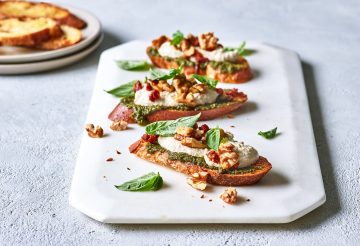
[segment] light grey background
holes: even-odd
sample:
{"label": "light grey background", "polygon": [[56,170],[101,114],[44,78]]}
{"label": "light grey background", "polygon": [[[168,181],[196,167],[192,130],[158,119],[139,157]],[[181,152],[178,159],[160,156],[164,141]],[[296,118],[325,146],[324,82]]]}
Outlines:
{"label": "light grey background", "polygon": [[[89,57],[75,65],[43,74],[20,76],[0,76],[0,245],[237,245],[356,245],[360,239],[359,198],[360,188],[359,180],[360,110],[360,2],[356,0],[342,1],[252,1],[248,0],[234,1],[107,1],[83,0],[74,2],[69,0],[64,2],[89,10],[98,16],[103,24],[105,39],[100,49]],[[105,225],[86,217],[68,205],[68,195],[82,131],[92,91],[98,59],[102,50],[133,39],[151,39],[163,33],[170,34],[176,29],[196,33],[212,30],[223,40],[230,41],[255,40],[264,41],[298,51],[302,58],[305,77],[315,135],[327,197],[327,202],[321,207],[293,223],[279,225]]]}

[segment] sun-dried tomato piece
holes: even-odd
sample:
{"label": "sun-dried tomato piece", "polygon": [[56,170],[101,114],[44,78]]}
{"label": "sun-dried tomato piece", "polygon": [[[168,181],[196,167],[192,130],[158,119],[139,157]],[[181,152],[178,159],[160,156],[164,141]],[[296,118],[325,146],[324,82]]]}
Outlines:
{"label": "sun-dried tomato piece", "polygon": [[142,89],[142,85],[140,81],[137,81],[134,85],[133,90],[134,88],[134,92],[136,92]]}
{"label": "sun-dried tomato piece", "polygon": [[221,88],[216,88],[216,92],[220,95],[222,95],[224,92],[225,91]]}
{"label": "sun-dried tomato piece", "polygon": [[206,154],[209,159],[210,160],[215,163],[219,164],[220,163],[220,159],[218,153],[216,151],[212,150],[211,150]]}
{"label": "sun-dried tomato piece", "polygon": [[159,99],[160,97],[160,92],[156,90],[153,90],[151,94],[149,96],[149,100],[153,102]]}
{"label": "sun-dried tomato piece", "polygon": [[146,87],[145,87],[147,91],[152,91],[153,89],[150,83],[146,83]]}
{"label": "sun-dried tomato piece", "polygon": [[158,138],[158,135],[143,134],[141,138],[145,141],[151,143],[156,143]]}
{"label": "sun-dried tomato piece", "polygon": [[204,124],[200,126],[199,129],[204,131],[205,134],[209,129],[209,126],[206,124]]}

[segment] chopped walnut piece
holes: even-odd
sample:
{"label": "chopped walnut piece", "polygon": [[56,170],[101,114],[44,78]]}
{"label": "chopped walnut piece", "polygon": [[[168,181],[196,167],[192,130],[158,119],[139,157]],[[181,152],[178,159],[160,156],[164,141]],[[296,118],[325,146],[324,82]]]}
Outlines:
{"label": "chopped walnut piece", "polygon": [[205,190],[207,186],[207,181],[208,173],[206,172],[200,172],[198,173],[193,173],[191,177],[187,178],[187,183],[193,187],[194,188],[200,190]]}
{"label": "chopped walnut piece", "polygon": [[159,49],[161,45],[169,40],[169,38],[164,35],[160,36],[159,38],[152,41],[152,46],[157,49]]}
{"label": "chopped walnut piece", "polygon": [[239,165],[238,158],[239,160],[239,154],[236,150],[235,152],[235,147],[233,144],[229,143],[224,143],[226,144],[220,144],[218,152],[219,154],[220,160],[220,164],[224,170],[225,169],[234,168]]}
{"label": "chopped walnut piece", "polygon": [[110,126],[111,129],[115,131],[121,131],[127,129],[128,123],[125,121],[121,120],[119,121],[113,121]]}
{"label": "chopped walnut piece", "polygon": [[192,56],[195,52],[195,49],[192,45],[191,47],[184,51],[183,52],[184,56],[188,57]]}
{"label": "chopped walnut piece", "polygon": [[231,187],[230,187],[226,189],[225,190],[222,194],[219,195],[219,196],[223,201],[227,203],[232,204],[236,203],[237,199],[237,192],[235,188]]}
{"label": "chopped walnut piece", "polygon": [[210,51],[215,50],[218,46],[218,38],[214,36],[214,33],[212,32],[208,32],[200,35],[198,39],[199,39],[199,44],[201,49]]}
{"label": "chopped walnut piece", "polygon": [[187,137],[193,136],[194,130],[192,127],[180,126],[176,128],[176,133],[184,136],[189,136]]}
{"label": "chopped walnut piece", "polygon": [[100,126],[96,126],[96,129],[93,124],[87,124],[85,127],[85,128],[87,132],[89,137],[95,138],[99,138],[103,137],[103,130]]}
{"label": "chopped walnut piece", "polygon": [[191,137],[186,137],[182,139],[181,142],[182,145],[192,148],[205,148],[207,147],[203,142]]}

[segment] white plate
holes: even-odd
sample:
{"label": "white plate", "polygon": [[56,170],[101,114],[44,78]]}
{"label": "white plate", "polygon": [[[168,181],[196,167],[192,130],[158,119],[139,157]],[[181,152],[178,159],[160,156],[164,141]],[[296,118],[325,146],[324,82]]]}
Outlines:
{"label": "white plate", "polygon": [[[247,58],[257,76],[248,83],[237,85],[220,85],[226,87],[237,87],[248,94],[249,101],[234,119],[223,118],[207,122],[210,126],[218,125],[233,132],[236,138],[257,148],[260,154],[268,158],[274,167],[258,184],[237,188],[238,194],[242,197],[237,205],[228,205],[217,197],[225,188],[213,185],[208,192],[202,192],[192,189],[186,182],[186,176],[172,170],[140,159],[128,152],[128,146],[140,138],[145,129],[136,125],[131,125],[131,129],[120,132],[110,131],[107,115],[119,101],[102,91],[135,79],[142,79],[147,73],[137,72],[129,72],[121,70],[115,64],[115,59],[146,59],[145,50],[148,42],[133,41],[110,49],[102,53],[98,69],[94,91],[88,114],[87,122],[101,125],[107,135],[100,139],[90,139],[84,131],[70,193],[70,204],[92,218],[107,223],[284,223],[292,221],[304,215],[325,202],[325,195],[313,133],[302,71],[298,56],[291,51],[255,42],[248,42],[248,47],[257,51]],[[118,190],[113,186],[152,171],[160,173],[166,183],[161,190],[154,192],[126,192]],[[271,129],[277,125],[281,135],[272,140],[267,140],[257,135],[258,131]],[[114,157],[114,162],[105,162],[108,157]],[[116,149],[122,152],[121,156],[115,153]],[[206,198],[200,199],[201,194],[205,194]],[[244,199],[250,199],[249,203]],[[229,126],[234,124],[235,128]]]}
{"label": "white plate", "polygon": [[16,64],[0,64],[0,74],[5,75],[15,75],[31,73],[41,72],[50,70],[62,67],[73,63],[82,59],[94,51],[101,43],[103,39],[103,33],[94,42],[84,49],[74,54],[56,59],[49,60],[36,62]]}
{"label": "white plate", "polygon": [[36,50],[27,48],[19,47],[0,46],[0,63],[20,63],[36,61],[46,60],[63,56],[76,52],[84,48],[89,45],[100,35],[101,29],[101,25],[98,19],[93,15],[89,12],[72,7],[64,6],[66,8],[71,12],[77,16],[82,19],[87,23],[87,27],[81,30],[83,35],[82,40],[78,43],[74,45],[57,50],[47,51]]}

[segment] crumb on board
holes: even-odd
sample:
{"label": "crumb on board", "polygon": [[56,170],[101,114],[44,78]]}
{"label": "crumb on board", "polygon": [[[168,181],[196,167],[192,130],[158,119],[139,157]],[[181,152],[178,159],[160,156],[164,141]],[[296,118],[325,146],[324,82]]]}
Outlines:
{"label": "crumb on board", "polygon": [[127,170],[131,170],[128,166],[127,169]]}
{"label": "crumb on board", "polygon": [[116,154],[121,154],[121,152],[117,150],[116,149]]}
{"label": "crumb on board", "polygon": [[110,157],[105,160],[108,162],[110,162],[114,160],[112,157]]}

